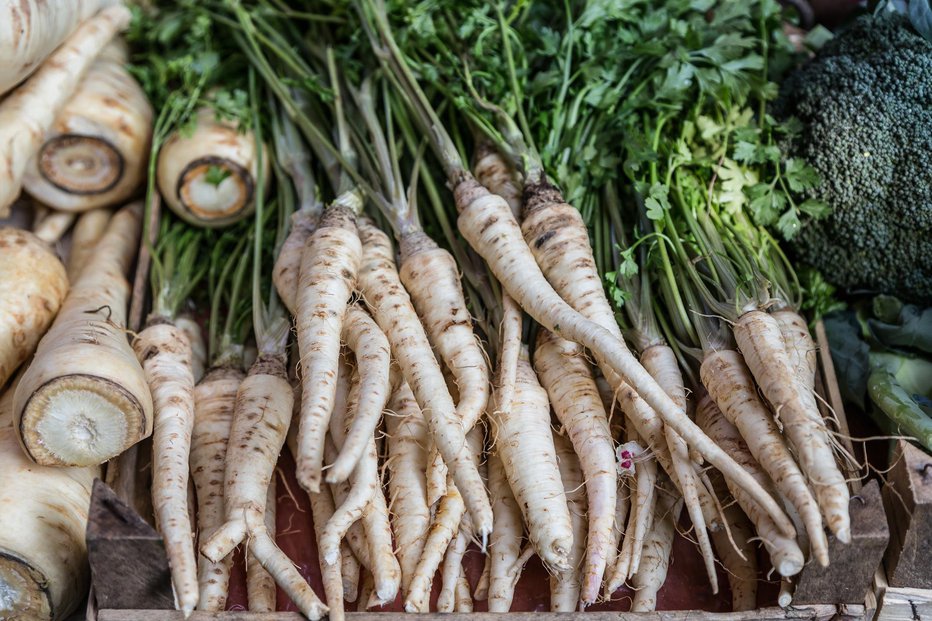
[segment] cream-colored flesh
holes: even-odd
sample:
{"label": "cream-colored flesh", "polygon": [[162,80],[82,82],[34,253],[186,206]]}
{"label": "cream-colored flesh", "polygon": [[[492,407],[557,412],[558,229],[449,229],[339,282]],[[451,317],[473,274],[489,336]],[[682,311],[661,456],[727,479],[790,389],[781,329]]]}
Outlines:
{"label": "cream-colored flesh", "polygon": [[24,84],[0,102],[0,189],[0,217],[5,217],[20,192],[24,174],[30,161],[39,150],[49,129],[94,60],[117,33],[130,23],[130,12],[125,6],[117,5],[106,9],[86,21],[53,53],[47,58],[41,68]]}
{"label": "cream-colored flesh", "polygon": [[56,209],[67,211],[82,211],[117,204],[129,198],[144,178],[152,135],[153,110],[142,89],[126,68],[128,56],[125,44],[114,40],[96,59],[46,135],[42,147],[29,164],[24,179],[24,188],[29,194]]}

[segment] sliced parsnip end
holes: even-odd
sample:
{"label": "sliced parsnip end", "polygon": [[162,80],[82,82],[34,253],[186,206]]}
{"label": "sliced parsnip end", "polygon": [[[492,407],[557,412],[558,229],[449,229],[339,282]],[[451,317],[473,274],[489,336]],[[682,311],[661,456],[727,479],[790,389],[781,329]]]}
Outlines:
{"label": "sliced parsnip end", "polygon": [[54,379],[37,390],[28,401],[19,424],[26,451],[37,463],[45,465],[81,466],[97,465],[145,437],[147,419],[141,405],[132,394],[119,385],[104,378],[87,375],[69,375]]}

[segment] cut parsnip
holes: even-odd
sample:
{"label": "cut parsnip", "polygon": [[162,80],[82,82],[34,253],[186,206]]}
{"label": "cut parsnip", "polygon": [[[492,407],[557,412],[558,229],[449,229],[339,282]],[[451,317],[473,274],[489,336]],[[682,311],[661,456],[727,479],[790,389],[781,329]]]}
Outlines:
{"label": "cut parsnip", "polygon": [[[194,131],[188,134],[177,131],[168,138],[159,153],[157,165],[157,183],[162,196],[174,213],[191,224],[212,228],[225,226],[248,217],[255,208],[256,179],[259,172],[256,140],[252,132],[241,132],[234,122],[217,120],[215,110],[203,108],[198,111]],[[263,157],[263,177],[269,175],[269,157]]]}
{"label": "cut parsnip", "polygon": [[57,210],[79,212],[120,203],[130,198],[144,176],[152,133],[153,110],[140,86],[125,67],[128,59],[127,45],[116,39],[108,45],[90,67],[82,81],[55,120],[37,154],[29,163],[24,178],[24,188],[29,194]]}
{"label": "cut parsnip", "polygon": [[14,398],[15,425],[28,456],[41,465],[89,466],[103,463],[152,433],[153,403],[144,373],[128,341],[125,330],[129,290],[126,274],[136,254],[141,225],[142,203],[136,203],[116,213],[88,263],[66,299],[56,320],[40,342],[34,359],[17,388]]}
{"label": "cut parsnip", "polygon": [[85,597],[89,579],[85,534],[93,480],[100,474],[97,467],[75,468],[42,467],[31,463],[21,451],[13,427],[0,428],[0,518],[0,619],[20,619],[32,621],[65,619]]}

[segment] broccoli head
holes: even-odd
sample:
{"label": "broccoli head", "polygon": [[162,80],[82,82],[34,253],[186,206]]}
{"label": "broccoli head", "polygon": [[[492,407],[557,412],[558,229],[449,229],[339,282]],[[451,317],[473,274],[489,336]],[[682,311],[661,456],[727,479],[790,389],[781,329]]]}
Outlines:
{"label": "broccoli head", "polygon": [[785,80],[774,113],[784,118],[797,117],[805,128],[786,145],[791,156],[803,158],[819,172],[822,182],[810,195],[828,204],[833,211],[824,218],[809,222],[792,242],[797,257],[821,270],[828,280],[850,289],[865,289],[893,294],[915,302],[932,302],[932,44],[914,31],[906,17],[896,14],[863,15],[824,46],[814,58]]}

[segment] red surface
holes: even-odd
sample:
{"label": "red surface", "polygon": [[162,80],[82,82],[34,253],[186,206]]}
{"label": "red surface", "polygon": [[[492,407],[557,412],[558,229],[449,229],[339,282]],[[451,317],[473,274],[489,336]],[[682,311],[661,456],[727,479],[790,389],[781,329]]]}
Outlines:
{"label": "red surface", "polygon": [[[309,499],[296,483],[294,462],[288,451],[284,451],[278,466],[277,543],[293,561],[318,594],[323,595]],[[679,534],[675,540],[668,578],[658,596],[658,610],[701,610],[718,612],[730,610],[730,595],[726,573],[719,567],[720,592],[716,595],[711,593],[701,558],[695,545]],[[512,611],[549,611],[549,583],[547,574],[539,560],[535,556],[528,564],[518,584]],[[238,550],[231,577],[227,610],[245,610],[247,603],[242,552]],[[627,611],[630,606],[630,591],[624,587],[614,594],[612,601],[594,605],[588,610],[601,611]],[[464,559],[470,584],[475,587],[482,570],[483,558],[476,548],[471,548]],[[758,606],[775,606],[778,583],[761,581],[759,588]],[[297,611],[287,596],[279,590],[278,607],[280,611]],[[399,612],[403,609],[400,597],[396,602],[379,610]],[[432,593],[432,610],[440,587],[439,573]],[[485,601],[476,601],[475,611],[486,611]],[[684,533],[690,526],[685,517],[679,529]],[[347,604],[347,610],[356,610],[356,603]],[[761,558],[761,567],[766,566],[766,560]]]}

